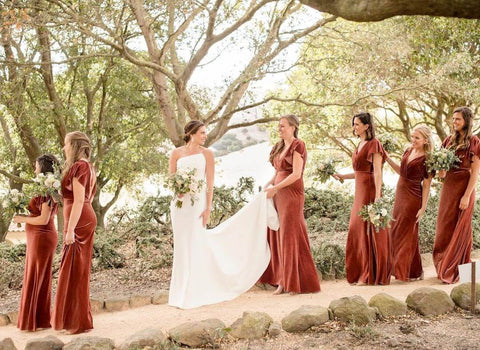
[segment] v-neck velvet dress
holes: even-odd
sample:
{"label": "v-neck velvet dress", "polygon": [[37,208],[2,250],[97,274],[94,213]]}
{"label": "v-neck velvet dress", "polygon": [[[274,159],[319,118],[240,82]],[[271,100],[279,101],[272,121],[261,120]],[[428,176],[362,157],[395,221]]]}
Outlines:
{"label": "v-neck velvet dress", "polygon": [[363,221],[359,214],[359,212],[363,206],[374,202],[375,198],[375,189],[373,159],[375,153],[379,153],[382,157],[382,164],[386,159],[386,154],[381,143],[375,138],[366,142],[360,150],[356,149],[352,157],[352,162],[355,175],[355,192],[354,201],[350,217],[346,248],[346,272],[348,283],[385,284],[389,284],[390,278],[389,240],[388,233],[388,229],[383,229],[375,230],[374,226],[370,224],[370,229],[367,235],[367,229],[368,223]]}
{"label": "v-neck velvet dress", "polygon": [[27,247],[26,252],[25,268],[17,326],[20,330],[35,331],[39,328],[51,328],[50,315],[52,280],[52,267],[55,250],[57,243],[57,232],[54,223],[54,218],[57,211],[57,205],[48,197],[37,196],[30,200],[28,207],[30,213],[29,217],[36,217],[41,215],[42,205],[47,202],[51,202],[52,209],[49,220],[45,225],[36,225],[26,224]]}
{"label": "v-neck velvet dress", "polygon": [[311,293],[321,291],[318,277],[311,253],[304,215],[304,195],[303,172],[307,158],[307,154],[304,142],[295,138],[284,156],[277,155],[273,161],[273,165],[276,170],[274,185],[278,184],[293,172],[293,158],[294,152],[298,152],[303,160],[302,177],[288,186],[279,189],[273,198],[276,209],[278,213],[280,226],[278,231],[268,230],[267,236],[271,251],[271,259],[269,265],[261,278],[259,282],[275,285],[283,285],[285,292],[304,293]]}
{"label": "v-neck velvet dress", "polygon": [[62,257],[59,274],[52,324],[56,330],[64,329],[74,334],[84,332],[93,328],[93,323],[89,295],[89,287],[95,228],[97,223],[96,216],[91,203],[96,190],[96,176],[92,165],[85,161],[81,160],[74,163],[68,173],[62,180],[62,193],[64,201],[64,225],[63,240],[66,233],[74,200],[73,187],[73,178],[77,178],[78,182],[85,188],[85,194],[83,206],[78,222],[74,230],[75,234],[74,244],[69,245],[63,245]]}
{"label": "v-neck velvet dress", "polygon": [[[467,263],[471,261],[470,257],[473,241],[472,220],[475,201],[475,188],[472,192],[468,206],[464,211],[459,208],[460,201],[464,194],[469,182],[471,173],[471,167],[474,156],[480,157],[480,141],[477,136],[473,136],[470,140],[470,146],[466,149],[456,150],[455,154],[460,158],[460,164],[447,172],[441,191],[436,228],[436,234],[433,252],[433,259],[439,279],[446,283],[453,283],[457,282],[459,278],[458,265]],[[443,142],[442,146],[448,148],[450,144],[450,136]]]}
{"label": "v-neck velvet dress", "polygon": [[421,208],[422,204],[422,181],[429,177],[425,162],[426,158],[425,155],[412,159],[409,163],[408,159],[412,152],[412,147],[404,152],[401,163],[400,170],[400,176],[397,184],[390,233],[390,243],[392,255],[392,274],[398,280],[407,281],[421,277],[423,271],[420,253],[418,233],[418,225],[416,215]]}

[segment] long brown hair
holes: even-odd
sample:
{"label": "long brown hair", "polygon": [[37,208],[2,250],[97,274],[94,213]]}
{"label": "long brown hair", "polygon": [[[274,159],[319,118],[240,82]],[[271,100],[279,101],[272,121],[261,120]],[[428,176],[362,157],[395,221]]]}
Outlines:
{"label": "long brown hair", "polygon": [[473,121],[474,117],[471,109],[465,106],[459,107],[454,110],[453,114],[457,113],[461,114],[464,120],[465,124],[463,128],[464,133],[462,137],[461,133],[454,130],[451,138],[449,147],[456,149],[460,149],[464,148],[467,149],[470,145],[470,140],[472,136]]}
{"label": "long brown hair", "polygon": [[184,130],[184,135],[183,139],[187,144],[190,140],[192,135],[196,134],[199,129],[204,126],[204,123],[200,121],[196,120],[192,120],[185,125]]}
{"label": "long brown hair", "polygon": [[60,163],[56,157],[54,155],[50,154],[44,154],[36,158],[36,161],[39,165],[41,174],[42,173],[53,173],[55,172],[55,168],[59,169]]}
{"label": "long brown hair", "polygon": [[[279,121],[283,119],[287,121],[289,125],[295,127],[294,133],[294,137],[298,139],[299,122],[299,118],[294,115],[286,115],[279,118]],[[273,161],[277,154],[281,154],[285,146],[285,143],[283,139],[281,140],[275,144],[270,155],[269,161],[273,164]]]}
{"label": "long brown hair", "polygon": [[[366,131],[366,140],[371,140],[376,137],[375,136],[374,118],[373,117],[370,113],[366,112],[362,112],[362,113],[355,114],[352,119],[352,127],[353,127],[355,119],[356,118],[357,118],[364,124],[369,126]],[[354,135],[356,134],[353,131]]]}
{"label": "long brown hair", "polygon": [[90,160],[91,150],[91,141],[85,133],[78,131],[67,133],[66,137],[66,141],[70,143],[71,149],[71,154],[66,156],[65,167],[62,174],[64,175],[67,174],[70,169],[75,162],[84,157],[86,160]]}

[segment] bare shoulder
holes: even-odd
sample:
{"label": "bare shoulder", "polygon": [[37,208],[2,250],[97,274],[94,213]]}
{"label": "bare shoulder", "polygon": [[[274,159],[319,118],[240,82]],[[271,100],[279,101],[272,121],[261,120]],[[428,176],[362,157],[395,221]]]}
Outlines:
{"label": "bare shoulder", "polygon": [[212,151],[210,149],[203,147],[202,146],[202,151],[204,155],[207,160],[212,160],[214,159],[214,155]]}
{"label": "bare shoulder", "polygon": [[176,159],[180,157],[184,151],[185,146],[181,146],[181,147],[176,148],[172,151],[171,156],[172,159]]}

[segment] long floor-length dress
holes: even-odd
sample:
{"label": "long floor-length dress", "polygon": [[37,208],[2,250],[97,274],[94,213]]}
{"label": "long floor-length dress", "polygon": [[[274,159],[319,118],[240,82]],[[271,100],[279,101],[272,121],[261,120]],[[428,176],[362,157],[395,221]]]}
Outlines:
{"label": "long floor-length dress", "polygon": [[[304,215],[304,188],[302,177],[290,185],[279,189],[273,199],[278,213],[280,225],[279,231],[268,229],[268,240],[271,250],[271,260],[267,269],[261,278],[259,282],[275,285],[282,285],[287,292],[300,293],[312,293],[320,291],[320,286],[317,271],[311,253]],[[278,184],[291,174],[293,170],[293,156],[296,151],[302,156],[304,169],[307,156],[305,145],[301,140],[295,138],[284,156],[277,155],[273,161],[276,172],[274,180],[274,185]]]}
{"label": "long floor-length dress", "polygon": [[[266,238],[267,225],[278,227],[278,219],[272,203],[267,200],[265,192],[260,193],[249,203],[233,216],[213,229],[205,229],[202,224],[201,213],[206,209],[206,189],[205,185],[192,206],[189,195],[184,195],[182,208],[178,208],[173,200],[170,207],[174,241],[173,267],[169,293],[169,305],[184,309],[188,309],[233,299],[245,292],[253,286],[266,268],[270,258],[270,252]],[[195,169],[195,177],[200,180],[205,180],[206,159],[203,153],[181,157],[177,162],[177,171],[187,171]]]}
{"label": "long floor-length dress", "polygon": [[50,317],[52,279],[52,266],[54,254],[57,243],[57,232],[54,225],[54,217],[57,211],[57,205],[48,197],[37,196],[31,199],[27,209],[30,211],[30,217],[36,217],[41,215],[42,205],[50,200],[52,208],[51,214],[48,223],[44,225],[36,225],[26,224],[26,228],[27,246],[24,276],[21,295],[21,299],[18,316],[17,327],[22,330],[34,331],[40,328],[51,328]]}
{"label": "long floor-length dress", "polygon": [[[439,279],[446,283],[454,283],[458,281],[459,276],[458,265],[470,262],[470,256],[473,242],[472,231],[472,220],[475,198],[475,190],[472,191],[468,207],[464,210],[460,210],[459,205],[467,187],[470,178],[471,166],[474,156],[480,157],[480,141],[477,136],[473,136],[470,140],[470,144],[468,148],[460,149],[455,152],[460,159],[460,164],[447,172],[441,191],[436,228],[436,234],[433,252],[433,258],[437,273]],[[450,143],[450,136],[443,143],[443,147],[448,147]]]}
{"label": "long floor-length dress", "polygon": [[85,189],[85,195],[83,207],[79,220],[75,228],[75,242],[70,245],[63,245],[62,257],[55,301],[53,319],[53,325],[56,330],[64,329],[72,333],[81,333],[93,328],[93,324],[89,296],[89,286],[94,234],[97,221],[91,202],[96,190],[96,176],[92,165],[86,161],[80,160],[73,164],[67,175],[62,180],[62,191],[64,202],[64,240],[74,199],[73,194],[73,178],[76,178]]}
{"label": "long floor-length dress", "polygon": [[422,181],[429,176],[425,163],[426,157],[424,155],[407,162],[413,148],[409,148],[405,152],[402,158],[400,169],[400,176],[397,184],[393,214],[390,231],[390,243],[392,255],[392,274],[398,280],[407,281],[421,277],[423,271],[420,253],[418,233],[418,225],[416,215],[422,206]]}
{"label": "long floor-length dress", "polygon": [[[386,284],[390,283],[390,266],[388,236],[388,229],[380,229],[376,230],[373,225],[363,221],[359,214],[359,212],[364,205],[374,202],[375,198],[375,189],[373,160],[374,154],[379,153],[383,157],[383,163],[386,159],[386,154],[381,143],[376,138],[367,141],[361,149],[356,149],[352,157],[353,167],[355,175],[355,192],[354,201],[351,213],[346,248],[346,272],[348,283]],[[370,229],[367,235],[367,226],[370,225]]]}

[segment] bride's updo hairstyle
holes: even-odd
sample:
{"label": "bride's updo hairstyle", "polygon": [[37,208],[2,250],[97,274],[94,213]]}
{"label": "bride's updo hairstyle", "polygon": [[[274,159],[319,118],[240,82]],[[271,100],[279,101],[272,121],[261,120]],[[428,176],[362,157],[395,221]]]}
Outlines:
{"label": "bride's updo hairstyle", "polygon": [[196,134],[196,133],[200,128],[204,126],[204,125],[205,124],[200,121],[196,120],[192,120],[185,125],[184,130],[184,135],[183,139],[187,144],[190,140],[192,135]]}

